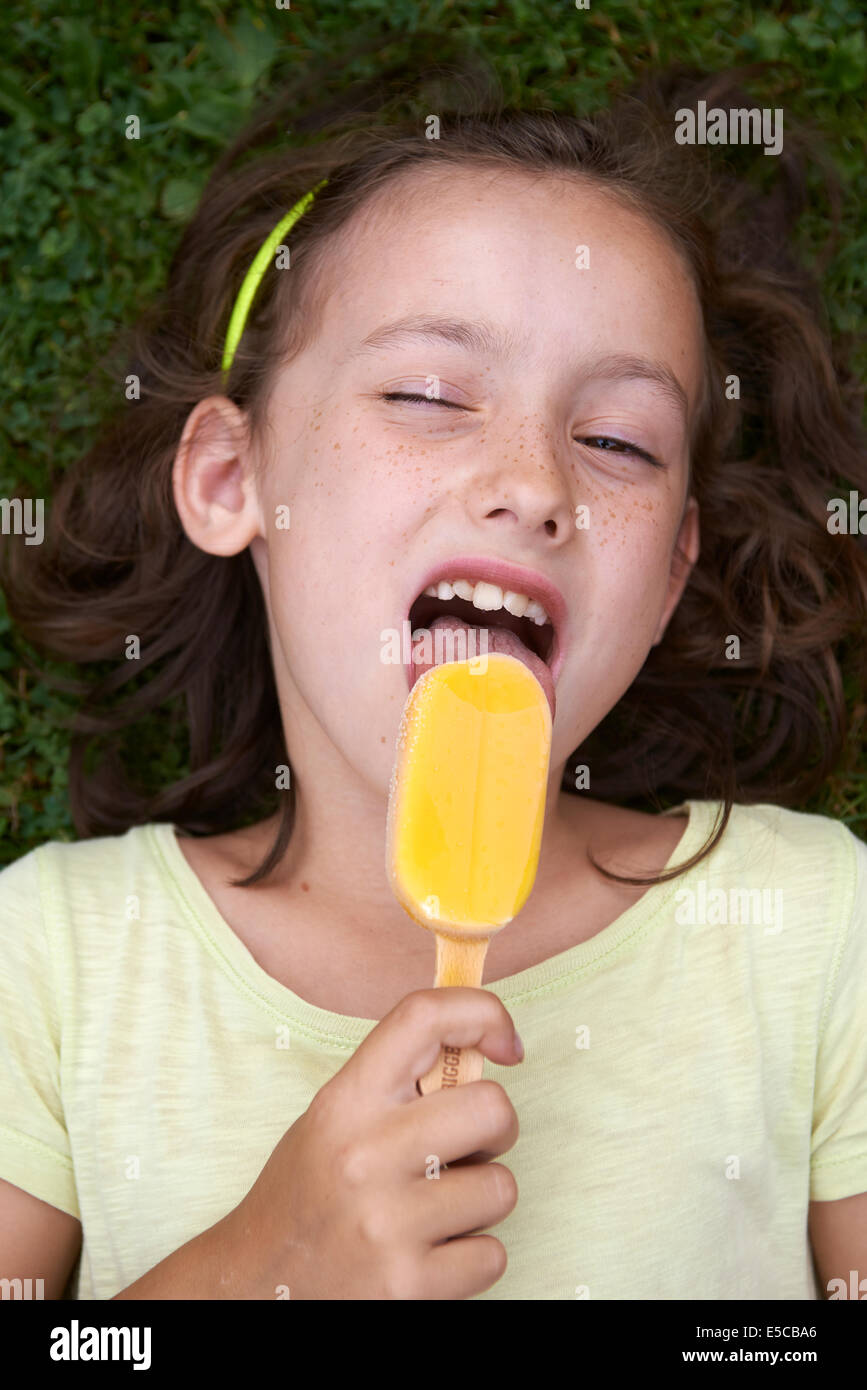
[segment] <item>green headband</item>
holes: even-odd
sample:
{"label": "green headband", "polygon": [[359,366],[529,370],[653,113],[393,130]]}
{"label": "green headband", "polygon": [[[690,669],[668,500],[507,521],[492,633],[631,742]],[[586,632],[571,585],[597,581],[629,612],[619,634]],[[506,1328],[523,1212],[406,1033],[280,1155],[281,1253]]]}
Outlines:
{"label": "green headband", "polygon": [[231,316],[227,333],[222,361],[222,369],[224,376],[228,374],[249,313],[250,308],[260,282],[282,238],[306,211],[316,194],[328,180],[324,179],[302,197],[275,227],[261,247],[249,268],[237,296]]}

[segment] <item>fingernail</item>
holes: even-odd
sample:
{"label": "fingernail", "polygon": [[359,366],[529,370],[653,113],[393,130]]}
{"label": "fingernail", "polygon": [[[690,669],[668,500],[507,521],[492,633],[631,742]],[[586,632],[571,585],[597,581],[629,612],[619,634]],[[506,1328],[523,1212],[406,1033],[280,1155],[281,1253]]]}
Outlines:
{"label": "fingernail", "polygon": [[523,1060],[524,1056],[524,1047],[520,1036],[516,1030],[514,1033],[514,1048],[519,1060]]}

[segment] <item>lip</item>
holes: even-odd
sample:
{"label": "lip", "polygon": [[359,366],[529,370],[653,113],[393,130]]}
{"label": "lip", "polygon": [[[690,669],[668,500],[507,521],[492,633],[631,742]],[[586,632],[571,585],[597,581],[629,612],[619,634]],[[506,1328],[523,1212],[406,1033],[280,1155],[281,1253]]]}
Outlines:
{"label": "lip", "polygon": [[[413,603],[425,589],[441,580],[464,578],[474,582],[485,581],[496,584],[503,589],[525,594],[542,605],[551,621],[554,632],[553,646],[549,668],[555,685],[562,669],[568,634],[568,608],[562,593],[552,581],[539,572],[496,557],[468,556],[451,557],[427,571],[409,598],[405,610],[406,620]],[[411,684],[411,672],[407,668],[407,679]]]}

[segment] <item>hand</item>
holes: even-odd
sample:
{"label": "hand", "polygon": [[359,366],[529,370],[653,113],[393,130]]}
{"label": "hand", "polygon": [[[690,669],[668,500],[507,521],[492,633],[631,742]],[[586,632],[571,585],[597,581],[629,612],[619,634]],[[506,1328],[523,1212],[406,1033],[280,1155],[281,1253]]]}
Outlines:
{"label": "hand", "polygon": [[411,992],[379,1023],[282,1138],[249,1193],[227,1218],[232,1262],[241,1268],[241,1297],[274,1299],[280,1286],[288,1286],[290,1299],[465,1299],[492,1286],[506,1270],[505,1246],[491,1234],[472,1234],[500,1222],[517,1204],[517,1185],[508,1167],[490,1160],[508,1151],[518,1138],[518,1117],[502,1085],[487,1079],[421,1096],[415,1082],[434,1065],[441,1045],[474,1046],[493,1062],[506,1066],[520,1060],[513,1044],[514,1024],[499,998],[481,988],[444,988]]}

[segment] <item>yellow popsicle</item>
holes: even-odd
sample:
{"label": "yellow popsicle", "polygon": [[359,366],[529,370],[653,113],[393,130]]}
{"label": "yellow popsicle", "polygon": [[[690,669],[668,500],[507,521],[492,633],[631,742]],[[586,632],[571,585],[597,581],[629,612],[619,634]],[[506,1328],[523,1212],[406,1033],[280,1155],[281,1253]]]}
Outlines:
{"label": "yellow popsicle", "polygon": [[[488,942],[492,936],[517,915],[529,895],[536,876],[544,816],[552,727],[548,699],[534,674],[514,656],[490,652],[482,662],[477,658],[435,665],[415,682],[404,706],[389,797],[386,858],[389,881],[395,896],[413,919],[437,934],[436,985],[480,985]],[[442,1049],[438,1063],[420,1083],[421,1092],[480,1078],[483,1058],[475,1049]]]}

